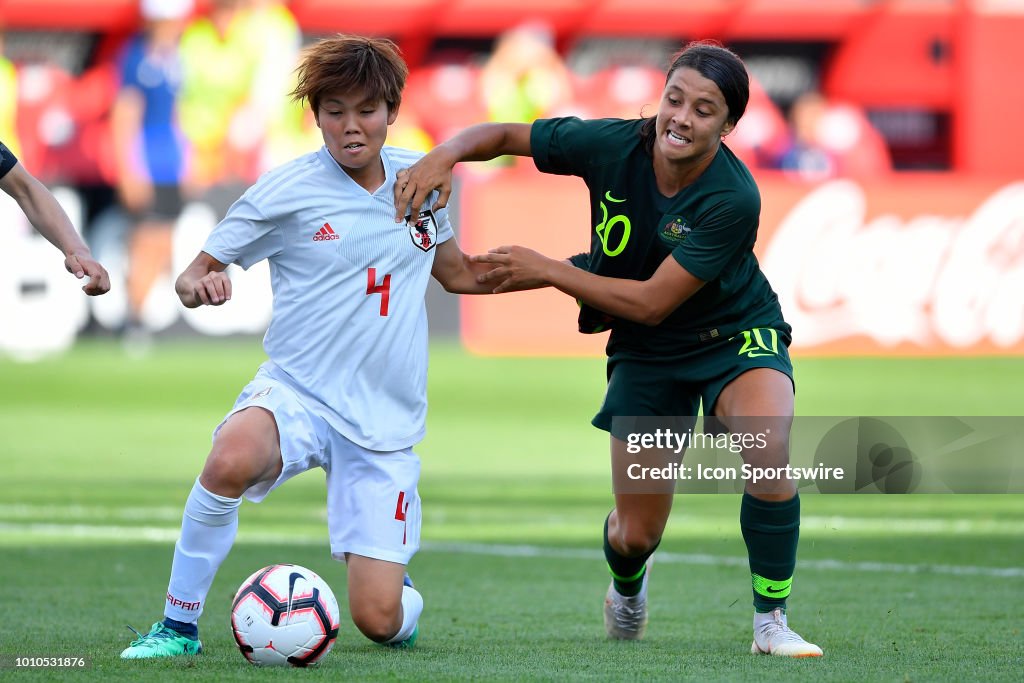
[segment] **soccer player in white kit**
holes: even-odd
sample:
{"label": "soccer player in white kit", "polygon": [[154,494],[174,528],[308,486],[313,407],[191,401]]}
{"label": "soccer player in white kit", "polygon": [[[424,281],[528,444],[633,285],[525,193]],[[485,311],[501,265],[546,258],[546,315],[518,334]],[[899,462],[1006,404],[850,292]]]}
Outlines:
{"label": "soccer player in white kit", "polygon": [[396,119],[408,70],[392,41],[341,35],[318,42],[304,54],[293,97],[310,101],[325,146],[263,175],[234,205],[175,284],[184,306],[223,305],[231,299],[231,282],[224,271],[232,262],[247,268],[266,258],[270,265],[274,313],[263,343],[268,357],[214,433],[212,450],[186,502],[180,539],[176,543],[163,619],[121,653],[126,660],[200,653],[197,623],[216,571],[229,552],[235,537],[241,496],[257,502],[288,479],[315,466],[326,470],[328,523],[332,556],[347,562],[349,607],[354,623],[370,640],[399,647],[415,644],[423,601],[404,570],[419,546],[421,515],[417,486],[421,462],[411,448],[423,438],[426,411],[427,323],[424,297],[431,274],[451,293],[489,293],[475,278],[487,266],[470,264],[456,243],[446,211],[421,210],[401,224],[394,223],[393,190],[397,170],[411,165],[421,154],[384,145],[389,125]]}

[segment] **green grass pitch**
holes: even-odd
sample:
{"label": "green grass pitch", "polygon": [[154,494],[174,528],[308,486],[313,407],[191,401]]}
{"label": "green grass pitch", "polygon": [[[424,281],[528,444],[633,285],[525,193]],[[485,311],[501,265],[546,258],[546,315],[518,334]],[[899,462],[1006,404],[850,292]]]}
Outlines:
{"label": "green grass pitch", "polygon": [[[256,341],[167,343],[143,360],[126,359],[115,344],[93,341],[62,357],[24,366],[0,359],[0,656],[66,655],[92,658],[89,670],[0,670],[0,679],[74,680],[444,680],[707,680],[910,681],[1019,680],[1024,664],[1021,599],[1024,594],[1024,500],[1023,496],[804,496],[800,558],[789,612],[793,627],[825,648],[823,660],[782,661],[750,655],[750,591],[735,495],[680,496],[652,573],[650,626],[643,643],[607,642],[600,610],[608,579],[600,554],[600,525],[611,504],[606,436],[587,424],[602,395],[603,365],[601,359],[495,359],[470,357],[452,345],[432,348],[428,437],[417,450],[423,459],[424,547],[409,567],[426,600],[419,645],[412,651],[389,651],[365,641],[347,619],[344,567],[328,558],[322,476],[307,472],[259,505],[243,504],[238,542],[217,577],[201,623],[205,655],[186,661],[122,662],[116,656],[131,638],[126,622],[144,631],[159,616],[182,505],[208,451],[210,432],[264,357]],[[796,359],[799,415],[1024,415],[1024,362],[1020,359]],[[319,668],[307,672],[254,669],[236,652],[228,626],[229,601],[238,584],[253,570],[278,561],[313,567],[331,583],[343,607],[338,644]]]}

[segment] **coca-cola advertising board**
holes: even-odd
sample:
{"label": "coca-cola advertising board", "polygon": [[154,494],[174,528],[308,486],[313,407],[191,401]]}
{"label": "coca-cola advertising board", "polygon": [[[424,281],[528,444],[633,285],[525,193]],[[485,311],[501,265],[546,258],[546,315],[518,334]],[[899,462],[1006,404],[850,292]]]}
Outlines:
{"label": "coca-cola advertising board", "polygon": [[[1024,179],[986,178],[948,174],[895,174],[869,181],[833,180],[811,185],[771,173],[757,177],[763,203],[756,252],[794,330],[792,352],[810,355],[956,355],[1024,353]],[[521,171],[487,178],[468,179],[462,186],[461,239],[467,252],[480,252],[502,244],[523,244],[552,256],[567,256],[588,249],[587,191],[580,180]],[[462,297],[462,337],[468,348],[481,354],[602,354],[606,336],[577,334],[575,301],[557,291],[545,290],[495,297]]]}

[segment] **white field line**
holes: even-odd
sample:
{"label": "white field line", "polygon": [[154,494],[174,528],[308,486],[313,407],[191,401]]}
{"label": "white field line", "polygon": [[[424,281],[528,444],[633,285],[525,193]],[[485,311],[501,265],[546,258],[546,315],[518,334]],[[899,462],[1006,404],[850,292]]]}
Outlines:
{"label": "white field line", "polygon": [[[997,567],[861,562],[852,562],[837,560],[800,560],[798,566],[801,570],[844,571],[879,573],[969,575],[1009,578],[1024,577],[1024,567]],[[432,542],[425,542],[422,547],[429,551],[499,556],[597,560],[604,561],[603,551],[583,549],[562,549],[542,546]],[[658,564],[677,564],[711,566],[748,566],[748,558],[658,551],[655,560]]]}
{"label": "white field line", "polygon": [[184,506],[159,506],[111,507],[95,505],[91,506],[70,504],[56,505],[9,503],[0,505],[0,520],[28,520],[44,518],[76,520],[143,520],[180,522]]}
{"label": "white field line", "polygon": [[[1024,521],[991,519],[881,518],[844,516],[806,515],[801,518],[801,532],[806,535],[837,531],[856,533],[915,534],[925,533],[948,534],[972,534],[983,533],[1024,536]],[[183,514],[181,506],[152,506],[118,507],[71,505],[14,504],[0,504],[0,523],[13,521],[24,522],[41,519],[104,524],[109,521],[166,522],[179,523]],[[695,530],[717,529],[722,526],[720,520],[709,521],[696,516],[689,516],[684,513],[673,515],[672,523],[680,528]],[[322,507],[310,508],[309,514],[295,514],[295,510],[288,510],[291,519],[307,519],[312,522],[324,522],[327,514]],[[532,518],[531,521],[562,523],[568,521],[563,517]],[[427,522],[442,523],[447,520],[441,516],[434,516],[429,510],[425,512]]]}
{"label": "white field line", "polygon": [[[0,522],[0,534],[14,534],[27,536],[31,539],[107,540],[125,542],[149,542],[172,543],[177,539],[179,529],[163,527],[38,523],[18,523]],[[980,576],[998,578],[1024,578],[1024,567],[995,567],[869,562],[826,560],[800,560],[799,569],[835,572],[910,574],[932,574],[962,576]],[[427,541],[421,545],[424,551],[488,556],[603,561],[603,554],[600,550],[559,548],[546,546]],[[326,535],[306,535],[249,531],[239,531],[236,543],[272,543],[292,545],[319,545],[328,546]],[[661,563],[708,566],[746,567],[747,558],[698,554],[658,552],[656,562]]]}

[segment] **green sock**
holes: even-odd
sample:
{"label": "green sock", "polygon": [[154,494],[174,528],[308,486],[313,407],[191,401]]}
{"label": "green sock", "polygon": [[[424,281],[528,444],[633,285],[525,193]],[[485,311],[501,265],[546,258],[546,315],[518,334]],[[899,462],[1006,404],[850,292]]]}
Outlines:
{"label": "green sock", "polygon": [[646,569],[646,561],[654,553],[658,544],[642,555],[635,557],[626,557],[618,553],[610,544],[608,538],[608,519],[606,518],[604,526],[603,543],[604,552],[609,570],[613,579],[615,590],[621,595],[629,597],[637,595],[641,589]]}
{"label": "green sock", "polygon": [[779,607],[786,609],[786,600],[790,593],[795,566],[799,534],[800,506],[798,495],[788,501],[782,502],[762,501],[744,492],[741,505],[740,522],[743,537],[746,544],[752,581],[754,607],[757,612],[769,612]]}

